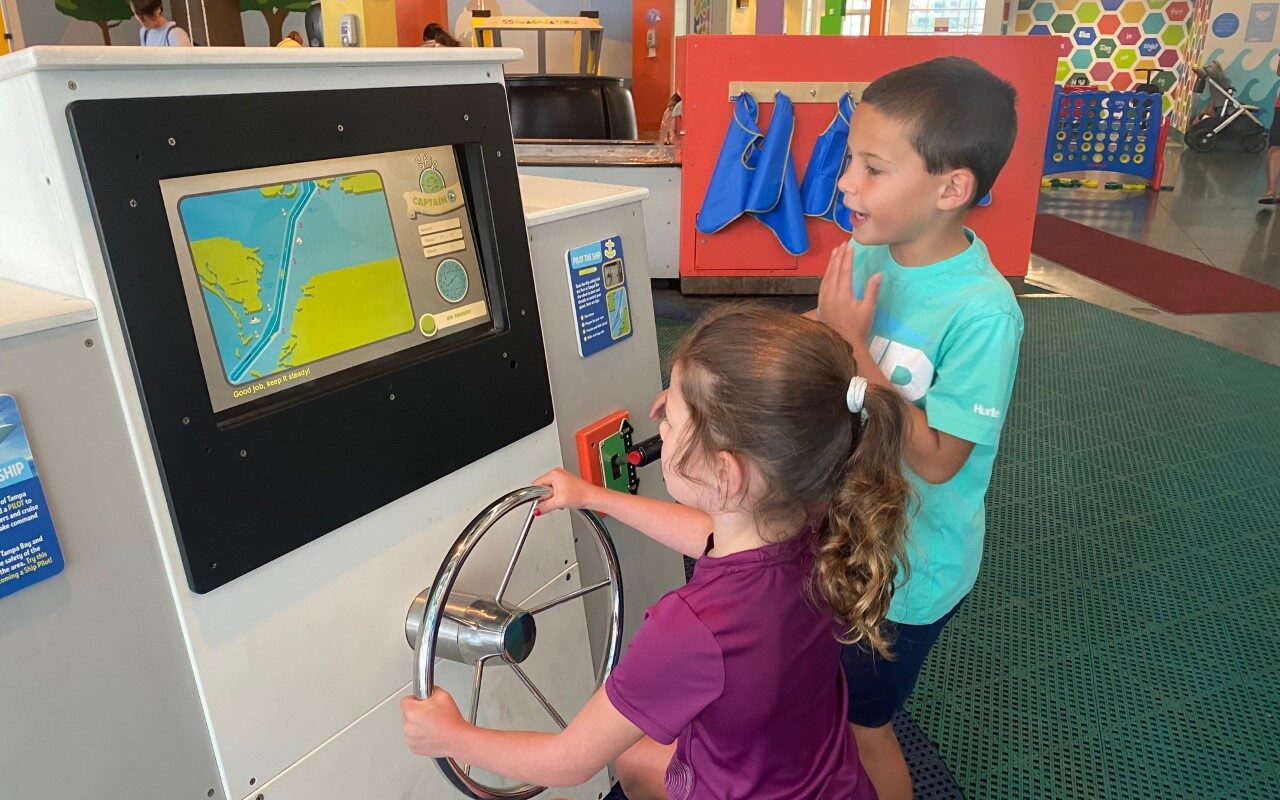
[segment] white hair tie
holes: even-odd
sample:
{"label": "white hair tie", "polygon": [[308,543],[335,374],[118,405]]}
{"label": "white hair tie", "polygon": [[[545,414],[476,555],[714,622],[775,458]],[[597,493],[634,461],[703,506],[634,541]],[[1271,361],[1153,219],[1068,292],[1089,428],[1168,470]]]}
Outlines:
{"label": "white hair tie", "polygon": [[865,395],[870,382],[865,377],[855,376],[851,380],[846,395],[846,399],[848,410],[852,413],[860,413],[863,411]]}

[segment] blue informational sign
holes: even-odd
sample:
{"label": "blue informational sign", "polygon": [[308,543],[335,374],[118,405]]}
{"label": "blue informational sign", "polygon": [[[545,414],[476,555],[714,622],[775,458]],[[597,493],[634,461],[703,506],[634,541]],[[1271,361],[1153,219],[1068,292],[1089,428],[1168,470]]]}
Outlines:
{"label": "blue informational sign", "polygon": [[14,398],[9,395],[0,395],[0,599],[62,572],[64,564],[30,447]]}
{"label": "blue informational sign", "polygon": [[1212,23],[1212,31],[1215,36],[1219,38],[1230,38],[1239,30],[1240,24],[1239,18],[1236,14],[1227,12],[1218,15]]}
{"label": "blue informational sign", "polygon": [[632,330],[626,274],[621,237],[615,236],[567,251],[566,258],[574,311],[579,353],[584,359],[632,336]]}

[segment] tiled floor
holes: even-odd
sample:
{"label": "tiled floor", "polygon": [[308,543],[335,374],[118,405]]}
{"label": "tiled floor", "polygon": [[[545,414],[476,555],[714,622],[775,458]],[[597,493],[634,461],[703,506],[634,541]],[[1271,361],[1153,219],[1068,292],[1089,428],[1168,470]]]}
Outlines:
{"label": "tiled floor", "polygon": [[1039,211],[1058,215],[1177,254],[1216,266],[1280,287],[1280,225],[1274,224],[1277,208],[1256,203],[1265,188],[1265,156],[1248,154],[1228,149],[1208,155],[1174,149],[1168,157],[1165,180],[1174,186],[1174,190],[1158,193],[1111,192],[1103,190],[1073,189],[1043,190]]}
{"label": "tiled floor", "polygon": [[[1219,267],[1280,288],[1280,208],[1259,205],[1256,201],[1265,189],[1265,156],[1247,154],[1228,148],[1212,154],[1173,151],[1168,160],[1166,182],[1173,181],[1174,191],[1138,194],[1079,189],[1042,190],[1039,212],[1059,215],[1144,244]],[[1144,302],[1033,255],[1028,274],[1028,282],[1054,292],[1065,294],[1207,340],[1270,363],[1280,365],[1280,314],[1173,315],[1153,308]]]}

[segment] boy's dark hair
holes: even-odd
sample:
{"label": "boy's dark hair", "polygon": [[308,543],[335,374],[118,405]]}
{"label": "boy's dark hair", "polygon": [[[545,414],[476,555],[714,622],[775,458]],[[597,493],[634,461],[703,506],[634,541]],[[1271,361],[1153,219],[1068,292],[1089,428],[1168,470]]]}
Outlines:
{"label": "boy's dark hair", "polygon": [[969,169],[976,177],[975,193],[969,204],[974,205],[989,192],[1010,154],[1017,131],[1015,107],[1017,96],[1013,86],[970,59],[952,56],[935,59],[893,71],[872,82],[863,93],[862,102],[873,105],[883,114],[907,127],[911,144],[924,161],[929,173],[937,174],[954,169]]}
{"label": "boy's dark hair", "polygon": [[129,0],[129,3],[134,13],[140,18],[152,17],[161,12],[162,8],[162,0]]}

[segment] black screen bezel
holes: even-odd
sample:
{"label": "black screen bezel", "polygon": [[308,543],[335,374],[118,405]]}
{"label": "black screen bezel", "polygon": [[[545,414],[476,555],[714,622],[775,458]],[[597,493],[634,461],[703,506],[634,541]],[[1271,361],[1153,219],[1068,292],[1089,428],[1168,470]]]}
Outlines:
{"label": "black screen bezel", "polygon": [[[552,405],[505,95],[501,84],[76,101],[67,107],[67,114],[190,587],[205,593],[552,423]],[[429,147],[454,144],[462,172],[493,325],[418,346],[215,415],[212,411],[159,182],[165,179]]]}

